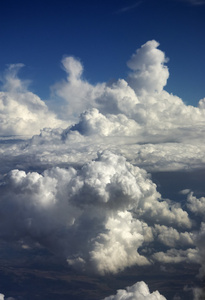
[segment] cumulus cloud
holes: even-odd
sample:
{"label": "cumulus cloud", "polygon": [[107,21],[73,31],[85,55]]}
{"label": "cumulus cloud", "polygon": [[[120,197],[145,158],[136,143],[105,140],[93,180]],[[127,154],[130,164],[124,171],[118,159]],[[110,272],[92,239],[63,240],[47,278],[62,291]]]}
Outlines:
{"label": "cumulus cloud", "polygon": [[153,40],[146,43],[132,55],[131,59],[127,63],[128,67],[133,71],[129,76],[129,83],[133,88],[136,92],[136,93],[141,95],[145,92],[153,93],[154,92],[158,92],[162,91],[163,87],[166,85],[169,74],[167,67],[163,64],[167,62],[166,57],[162,51],[157,49],[159,43]]}
{"label": "cumulus cloud", "polygon": [[[161,199],[155,185],[145,171],[128,163],[124,157],[105,151],[94,161],[87,163],[79,169],[71,168],[65,169],[57,167],[47,170],[42,173],[12,170],[6,177],[2,178],[1,189],[2,198],[0,203],[2,212],[0,237],[4,239],[21,240],[28,237],[48,248],[52,252],[59,253],[65,257],[70,265],[83,270],[93,271],[101,274],[114,273],[133,265],[149,265],[151,261],[136,250],[153,241],[154,237],[151,227],[154,223],[165,225],[172,225],[178,228],[190,228],[191,222],[186,211],[183,211],[179,204],[170,203]],[[187,233],[178,233],[173,228],[173,241],[179,239],[186,245],[191,244],[191,236]],[[163,236],[166,242],[166,227],[158,227],[154,230],[160,231],[159,238]],[[13,224],[9,223],[12,218]],[[173,242],[168,245],[173,246]]]}
{"label": "cumulus cloud", "polygon": [[184,248],[182,247],[193,246],[194,244],[193,237],[193,233],[191,232],[179,232],[175,229],[174,228],[156,224],[155,227],[155,234],[157,234],[157,237],[158,241],[169,247],[173,247],[173,248],[177,247]]}
{"label": "cumulus cloud", "polygon": [[110,114],[106,116],[100,113],[97,109],[94,108],[81,114],[79,123],[78,123],[70,128],[70,130],[76,130],[83,135],[89,135],[112,136],[129,136],[135,134],[139,131],[139,126],[134,120],[130,119],[128,119],[125,115],[121,114],[115,115],[110,115]]}
{"label": "cumulus cloud", "polygon": [[[133,266],[149,266],[155,264],[178,264],[183,263],[199,265],[201,278],[205,275],[204,244],[204,197],[198,197],[187,184],[179,196],[184,198],[183,205],[176,199],[163,198],[148,172],[174,171],[181,170],[188,171],[204,167],[205,108],[204,99],[200,100],[198,107],[188,106],[178,97],[169,93],[164,90],[169,75],[165,53],[158,49],[159,43],[153,40],[146,43],[134,53],[127,64],[131,71],[126,79],[120,79],[110,84],[104,83],[93,85],[83,78],[83,66],[79,59],[72,57],[64,57],[62,64],[67,75],[66,79],[56,83],[53,87],[54,96],[62,100],[62,109],[59,120],[56,116],[38,96],[28,91],[28,83],[18,79],[17,72],[23,65],[19,64],[10,66],[4,78],[3,87],[0,93],[0,118],[2,135],[21,134],[36,134],[31,138],[24,141],[0,138],[0,185],[1,199],[0,238],[9,241],[21,241],[22,247],[31,248],[37,243],[64,258],[68,264],[81,271],[93,272],[102,275],[119,272]],[[119,299],[122,295],[126,299],[166,299],[157,292],[151,293],[145,283],[138,283],[132,287],[118,291],[116,296],[111,296],[106,299]]]}
{"label": "cumulus cloud", "polygon": [[0,90],[0,123],[1,127],[0,132],[1,135],[29,135],[38,134],[43,127],[53,126],[51,127],[59,126],[63,126],[63,122],[57,119],[54,113],[50,112],[44,101],[41,100],[38,96],[33,93],[28,91],[27,86],[28,86],[28,82],[20,80],[17,76],[19,69],[23,67],[23,64],[18,64],[16,65],[11,65],[6,72],[3,81],[3,87],[1,92]]}
{"label": "cumulus cloud", "polygon": [[153,254],[153,259],[162,263],[169,264],[176,264],[184,262],[187,263],[195,263],[200,264],[200,259],[199,254],[197,249],[190,248],[185,250],[178,249],[172,248],[174,249],[167,250],[167,252],[160,252]]}
{"label": "cumulus cloud", "polygon": [[103,89],[105,84],[100,84],[96,86],[91,85],[90,83],[82,78],[83,68],[81,62],[77,59],[73,57],[63,57],[62,64],[64,69],[67,74],[67,79],[57,83],[52,87],[53,92],[56,96],[61,98],[66,101],[63,107],[61,114],[63,118],[67,119],[68,117],[74,120],[78,117],[81,112],[85,110],[93,107],[94,99],[100,94],[102,89]]}
{"label": "cumulus cloud", "polygon": [[191,192],[188,194],[187,201],[187,206],[194,214],[199,215],[205,220],[205,197],[202,197],[198,199],[193,194],[193,192]]}
{"label": "cumulus cloud", "polygon": [[[120,79],[110,84],[103,83],[92,85],[82,77],[83,71],[82,63],[78,59],[71,57],[65,57],[62,62],[67,75],[67,80],[56,83],[53,87],[54,94],[64,99],[62,118],[71,120],[76,124],[75,129],[80,131],[81,134],[92,135],[98,134],[105,136],[119,136],[119,131],[122,135],[135,137],[136,142],[156,143],[163,142],[190,143],[190,141],[195,141],[200,142],[204,137],[204,123],[205,111],[202,98],[199,103],[199,107],[188,106],[178,97],[169,93],[164,90],[169,74],[168,69],[166,65],[167,59],[164,52],[158,49],[159,43],[154,40],[146,42],[131,58],[128,62],[128,67],[132,70],[127,79]],[[77,120],[80,114],[80,121]]]}
{"label": "cumulus cloud", "polygon": [[122,299],[127,300],[146,300],[144,299],[151,300],[165,300],[167,299],[158,292],[159,291],[155,291],[152,293],[150,293],[149,289],[146,283],[142,281],[136,283],[132,286],[127,287],[126,290],[121,290],[123,289],[118,290],[116,295],[114,295],[104,298],[104,300],[118,300]]}
{"label": "cumulus cloud", "polygon": [[[1,93],[1,112],[2,134],[30,134],[37,133],[46,126],[52,128],[61,126],[66,127],[72,123],[77,125],[80,114],[81,134],[83,134],[82,125],[86,127],[96,127],[86,131],[86,135],[99,134],[105,136],[119,136],[119,131],[123,135],[136,137],[136,142],[155,142],[174,141],[178,143],[184,141],[188,142],[192,139],[197,140],[204,138],[204,121],[205,111],[202,99],[199,103],[199,107],[194,107],[185,105],[182,100],[178,97],[168,93],[164,90],[169,75],[168,68],[164,65],[167,61],[164,52],[158,49],[159,43],[154,40],[146,42],[131,58],[128,62],[128,66],[132,71],[126,80],[122,79],[117,80],[111,84],[103,83],[93,85],[83,78],[83,66],[79,59],[72,57],[64,57],[62,64],[64,69],[67,74],[67,78],[55,84],[52,89],[55,97],[63,99],[60,116],[64,121],[59,121],[55,115],[38,96],[28,91],[28,83],[19,79],[17,75],[18,71],[23,65],[19,64],[10,66],[4,78],[4,87]],[[89,119],[85,118],[89,114]]]}
{"label": "cumulus cloud", "polygon": [[24,171],[14,170],[6,177],[5,182],[2,186],[2,199],[1,203],[2,211],[9,211],[15,224],[15,231],[11,228],[8,216],[2,217],[1,224],[4,229],[1,233],[2,238],[20,239],[28,235],[53,251],[62,252],[67,258],[68,263],[82,269],[91,267],[101,274],[108,272],[116,272],[130,265],[137,264],[149,264],[148,260],[136,251],[144,242],[142,222],[133,218],[129,210],[145,197],[143,184],[147,185],[146,190],[153,189],[154,184],[148,179],[144,171],[127,163],[125,159],[107,152],[100,156],[97,160],[86,165],[81,170],[56,168],[46,171],[42,175],[36,172],[26,174]]}

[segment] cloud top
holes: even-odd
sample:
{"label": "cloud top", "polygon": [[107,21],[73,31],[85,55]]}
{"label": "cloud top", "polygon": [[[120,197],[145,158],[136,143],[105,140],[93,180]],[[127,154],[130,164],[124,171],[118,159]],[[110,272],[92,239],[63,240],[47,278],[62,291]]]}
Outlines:
{"label": "cloud top", "polygon": [[121,300],[119,299],[128,300],[165,300],[167,299],[163,296],[157,291],[150,293],[149,289],[145,282],[141,281],[136,283],[132,286],[126,288],[126,290],[118,290],[116,295],[114,295],[104,298],[104,300]]}

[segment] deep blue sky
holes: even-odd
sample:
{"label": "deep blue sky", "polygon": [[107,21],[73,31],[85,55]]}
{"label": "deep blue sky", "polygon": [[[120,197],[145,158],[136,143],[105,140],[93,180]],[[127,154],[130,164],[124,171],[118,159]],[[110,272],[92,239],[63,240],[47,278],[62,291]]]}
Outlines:
{"label": "deep blue sky", "polygon": [[205,1],[189,0],[95,0],[77,0],[73,1],[53,0],[29,0],[5,0],[0,3],[0,70],[4,70],[7,64],[16,63],[23,63],[27,66],[20,72],[21,78],[32,79],[31,90],[44,99],[49,99],[49,87],[65,75],[60,66],[60,61],[64,55],[71,55],[80,58],[85,68],[84,77],[92,83],[121,78],[126,78],[128,70],[126,62],[134,51],[150,39],[155,39],[160,43],[160,47],[170,59],[168,65],[170,73],[167,90],[181,97],[187,103],[196,105],[197,101],[205,96]]}

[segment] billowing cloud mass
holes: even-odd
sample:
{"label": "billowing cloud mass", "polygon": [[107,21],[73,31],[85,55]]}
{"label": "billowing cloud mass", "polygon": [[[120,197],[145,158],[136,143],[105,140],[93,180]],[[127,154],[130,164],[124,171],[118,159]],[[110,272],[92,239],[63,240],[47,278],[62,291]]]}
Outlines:
{"label": "billowing cloud mass", "polygon": [[0,135],[31,135],[40,133],[40,129],[51,126],[51,127],[62,126],[63,122],[57,119],[54,113],[49,111],[44,101],[41,100],[38,96],[33,93],[28,91],[27,87],[28,83],[21,80],[17,77],[18,70],[23,67],[23,64],[17,64],[13,65],[10,65],[5,74],[3,81],[3,88],[0,92]]}
{"label": "billowing cloud mass", "polygon": [[[30,238],[57,253],[61,252],[67,259],[68,263],[82,269],[92,268],[95,272],[102,274],[109,272],[115,273],[129,266],[136,265],[147,265],[151,263],[149,258],[139,254],[136,249],[154,240],[153,232],[157,233],[151,226],[156,222],[160,224],[171,225],[177,228],[190,228],[192,225],[187,213],[181,209],[180,205],[159,200],[160,195],[156,190],[156,186],[149,178],[145,171],[128,163],[123,157],[105,151],[94,161],[85,165],[79,170],[73,168],[65,169],[56,167],[46,171],[42,174],[35,172],[26,173],[18,170],[12,170],[3,180],[1,184],[1,210],[8,213],[1,218],[1,228],[5,228],[1,234],[2,238],[22,239]],[[187,232],[180,235],[186,246],[192,242]],[[164,233],[160,230],[161,242],[167,244],[163,240]],[[47,236],[46,240],[42,240],[42,236]],[[13,222],[11,226],[10,222],[11,218]],[[178,236],[172,238],[178,240]]]}
{"label": "billowing cloud mass", "polygon": [[141,281],[143,282],[138,282],[132,286],[126,288],[126,290],[118,290],[116,295],[114,295],[104,298],[104,300],[121,300],[119,299],[130,300],[165,300],[167,299],[163,296],[157,291],[150,293],[149,289],[145,282]]}
{"label": "billowing cloud mass", "polygon": [[[12,65],[6,73],[0,97],[1,146],[0,151],[0,212],[0,239],[8,242],[19,243],[25,248],[40,246],[61,257],[73,268],[81,272],[100,275],[115,274],[129,267],[147,268],[160,265],[162,270],[166,270],[166,266],[189,265],[198,268],[198,279],[203,280],[205,273],[205,258],[204,254],[205,226],[204,212],[205,212],[204,188],[186,180],[189,174],[203,172],[205,164],[204,147],[205,127],[205,101],[201,98],[198,107],[188,106],[178,97],[165,91],[165,86],[169,76],[166,56],[159,48],[159,43],[153,40],[146,43],[132,55],[127,64],[131,71],[127,78],[117,80],[111,84],[103,83],[92,85],[83,78],[83,66],[79,59],[65,56],[61,63],[68,77],[52,86],[53,97],[61,98],[62,107],[54,114],[39,97],[28,91],[27,83],[17,78],[17,70],[23,65]],[[115,296],[110,296],[104,299],[166,299],[158,292],[150,293],[147,285],[142,281],[124,290],[119,290]],[[173,191],[169,191],[169,198],[155,176],[168,173],[173,178],[180,171],[181,176]],[[31,138],[8,137],[4,135],[32,135]],[[162,185],[167,183],[165,178]]]}

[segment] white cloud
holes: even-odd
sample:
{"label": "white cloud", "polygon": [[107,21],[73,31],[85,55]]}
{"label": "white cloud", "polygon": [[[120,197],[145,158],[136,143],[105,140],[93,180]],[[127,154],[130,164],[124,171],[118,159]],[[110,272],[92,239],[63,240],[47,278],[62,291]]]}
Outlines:
{"label": "white cloud", "polygon": [[197,249],[191,248],[189,248],[185,250],[178,249],[172,248],[174,249],[167,250],[167,252],[158,252],[154,254],[153,255],[153,259],[161,263],[170,264],[178,264],[183,262],[188,263],[200,264],[200,257]]}
{"label": "white cloud", "polygon": [[191,232],[179,232],[175,229],[171,227],[169,227],[162,225],[158,225],[156,224],[154,229],[156,230],[154,231],[157,236],[158,241],[169,247],[175,248],[176,247],[189,247],[194,245],[193,237],[193,233]]}
{"label": "white cloud", "polygon": [[98,97],[99,94],[101,94],[105,84],[98,84],[97,86],[93,86],[89,83],[86,80],[82,79],[83,67],[79,60],[72,57],[66,57],[62,60],[62,64],[67,74],[67,79],[57,83],[52,87],[53,94],[65,100],[65,102],[62,108],[61,113],[62,118],[66,119],[70,118],[73,122],[84,110],[94,107],[94,99]]}
{"label": "white cloud", "polygon": [[86,111],[85,112],[81,114],[79,123],[71,127],[71,130],[77,130],[83,135],[118,136],[132,136],[134,132],[136,135],[140,128],[140,127],[134,120],[130,119],[128,119],[125,115],[121,114],[115,115],[110,115],[110,114],[106,116],[100,113],[97,109],[93,108],[93,109]]}
{"label": "white cloud", "polygon": [[104,300],[121,300],[119,299],[128,300],[165,300],[167,299],[158,292],[159,291],[155,291],[152,293],[150,293],[149,289],[146,283],[142,281],[136,283],[132,286],[126,288],[126,290],[121,290],[123,289],[118,290],[116,295],[114,295],[104,298]]}
{"label": "white cloud", "polygon": [[187,197],[187,205],[188,209],[194,213],[195,214],[201,216],[205,221],[205,197],[200,197],[202,198],[198,199],[193,195],[193,192],[190,192]]}
{"label": "white cloud", "polygon": [[[41,174],[34,172],[27,172],[13,169],[2,181],[1,188],[2,200],[1,205],[2,214],[6,216],[1,218],[2,238],[9,239],[23,239],[27,236],[46,247],[51,251],[63,255],[71,265],[82,270],[90,270],[102,274],[119,272],[129,266],[136,265],[150,265],[149,259],[138,252],[138,248],[150,243],[154,240],[151,228],[145,223],[168,225],[172,225],[177,228],[190,227],[191,223],[187,213],[181,209],[180,205],[160,199],[160,195],[156,190],[156,186],[150,179],[146,171],[132,165],[123,158],[106,150],[103,154],[99,154],[96,160],[88,163],[78,169],[71,168],[65,169],[56,167],[45,171]],[[184,245],[189,245],[191,238],[188,233],[179,233],[178,235]],[[158,226],[158,230],[165,241],[166,228]],[[10,219],[14,220],[11,225]],[[174,234],[178,232],[173,230]]]}
{"label": "white cloud", "polygon": [[[1,218],[2,237],[13,239],[22,239],[27,235],[52,251],[59,252],[65,256],[70,265],[88,269],[92,267],[96,272],[103,274],[107,272],[116,272],[134,264],[150,264],[146,258],[138,254],[137,250],[144,242],[144,233],[145,229],[140,221],[133,218],[132,214],[128,211],[138,204],[144,198],[155,189],[155,185],[148,179],[146,172],[127,163],[125,159],[106,151],[97,160],[83,166],[81,170],[55,168],[45,171],[42,175],[36,172],[27,173],[17,170],[11,171],[2,187],[2,198],[1,207],[2,211],[8,211],[9,217]],[[10,221],[11,217],[14,221],[11,228]],[[42,240],[42,236],[47,237]]]}
{"label": "white cloud", "polygon": [[129,76],[129,83],[133,88],[136,92],[138,94],[148,93],[161,92],[163,88],[166,84],[169,76],[168,68],[164,65],[167,61],[163,52],[157,49],[159,43],[154,40],[149,41],[143,45],[136,52],[127,63],[128,67],[133,71]]}
{"label": "white cloud", "polygon": [[[0,178],[1,202],[0,237],[9,241],[21,241],[22,247],[32,248],[34,244],[27,241],[32,240],[63,257],[71,265],[81,271],[89,271],[104,275],[108,273],[116,273],[128,267],[155,264],[177,264],[184,263],[200,265],[200,277],[205,275],[204,244],[204,214],[205,210],[204,197],[197,198],[189,185],[182,187],[181,197],[187,198],[186,205],[181,206],[176,199],[163,199],[147,171],[157,171],[190,170],[200,168],[205,165],[204,127],[205,107],[203,98],[198,107],[188,106],[178,97],[168,93],[164,89],[169,75],[164,52],[158,49],[159,44],[155,41],[148,41],[131,58],[128,64],[132,71],[126,80],[120,79],[111,84],[104,83],[93,85],[83,78],[83,66],[80,60],[70,57],[65,57],[62,62],[67,78],[53,86],[54,95],[63,99],[63,103],[60,122],[56,116],[38,96],[28,91],[28,83],[17,78],[17,72],[22,65],[12,65],[5,77],[4,86],[0,94],[0,110],[1,134],[37,134],[29,140],[23,141],[1,138],[0,159]],[[146,284],[140,283],[109,297],[134,297],[139,294],[146,299],[165,299],[158,293],[150,294]]]}
{"label": "white cloud", "polygon": [[41,100],[38,96],[27,90],[28,83],[21,80],[17,77],[18,70],[23,66],[21,63],[16,65],[12,65],[9,67],[3,80],[3,89],[0,93],[0,135],[29,135],[38,134],[41,128],[48,126],[62,126],[63,122],[57,119],[54,113],[50,112],[44,101]]}

